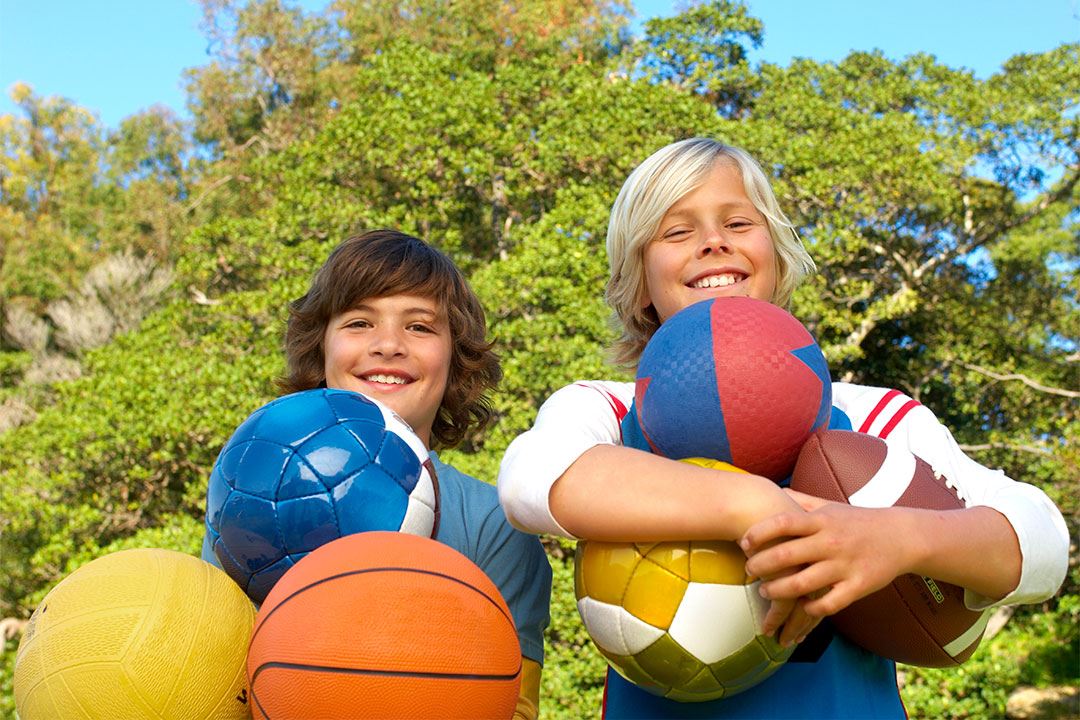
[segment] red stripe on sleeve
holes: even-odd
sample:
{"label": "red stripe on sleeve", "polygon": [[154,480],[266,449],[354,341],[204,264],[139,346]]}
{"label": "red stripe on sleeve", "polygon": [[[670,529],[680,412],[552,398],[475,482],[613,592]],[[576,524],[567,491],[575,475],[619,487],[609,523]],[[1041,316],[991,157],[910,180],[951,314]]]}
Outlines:
{"label": "red stripe on sleeve", "polygon": [[605,392],[613,406],[620,424],[628,413],[628,408],[617,397]]}
{"label": "red stripe on sleeve", "polygon": [[628,412],[628,407],[616,397],[607,391],[591,385],[587,385],[583,383],[575,383],[576,385],[592,389],[601,394],[606,399],[620,424]]}
{"label": "red stripe on sleeve", "polygon": [[601,394],[607,401],[617,419],[617,423],[619,427],[620,443],[623,443],[622,428],[622,421],[628,413],[628,409],[624,403],[612,394],[600,388],[582,383],[575,383],[576,385],[589,388],[594,390]]}
{"label": "red stripe on sleeve", "polygon": [[884,427],[879,434],[880,439],[885,439],[909,411],[921,404],[917,400],[911,399],[901,407]]}
{"label": "red stripe on sleeve", "polygon": [[891,400],[901,393],[896,390],[890,390],[884,395],[861,425],[858,432],[866,434],[873,422]]}

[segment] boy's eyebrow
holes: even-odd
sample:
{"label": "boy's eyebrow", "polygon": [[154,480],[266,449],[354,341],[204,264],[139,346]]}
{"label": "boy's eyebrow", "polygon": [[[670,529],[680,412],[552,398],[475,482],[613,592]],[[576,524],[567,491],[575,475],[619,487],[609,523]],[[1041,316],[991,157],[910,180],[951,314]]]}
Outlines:
{"label": "boy's eyebrow", "polygon": [[[421,306],[406,307],[402,312],[408,315],[421,315],[433,319],[437,319],[445,314],[429,308]],[[345,312],[363,311],[372,312],[376,309],[372,306],[362,302],[344,311]]]}
{"label": "boy's eyebrow", "polygon": [[428,308],[420,307],[415,307],[411,308],[406,308],[404,312],[410,315],[422,315],[434,319],[438,319],[441,315],[441,313],[432,310]]}
{"label": "boy's eyebrow", "polygon": [[[752,201],[746,200],[739,200],[720,204],[720,209],[725,210],[749,210],[760,213]],[[678,207],[674,205],[664,213],[664,217],[692,215],[696,213],[696,208]]]}

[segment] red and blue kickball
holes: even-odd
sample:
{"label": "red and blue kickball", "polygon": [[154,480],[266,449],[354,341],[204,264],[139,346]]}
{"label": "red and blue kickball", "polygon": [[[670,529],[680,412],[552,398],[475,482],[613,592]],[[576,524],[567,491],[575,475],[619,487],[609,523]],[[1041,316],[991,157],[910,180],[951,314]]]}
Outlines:
{"label": "red and blue kickball", "polygon": [[722,461],[779,482],[790,476],[801,448],[812,433],[828,425],[831,408],[831,383],[825,358],[810,332],[788,312],[770,303],[744,297],[724,297],[701,302],[682,310],[662,325],[647,345],[639,362],[635,393],[636,419],[651,452],[675,459],[703,457]]}

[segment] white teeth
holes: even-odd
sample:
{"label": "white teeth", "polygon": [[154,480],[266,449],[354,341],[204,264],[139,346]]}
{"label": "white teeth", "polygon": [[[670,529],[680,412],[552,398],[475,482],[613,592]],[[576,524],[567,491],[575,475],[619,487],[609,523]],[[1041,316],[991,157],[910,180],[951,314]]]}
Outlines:
{"label": "white teeth", "polygon": [[694,283],[691,287],[698,288],[707,288],[727,286],[738,282],[740,276],[730,274],[711,275],[703,278]]}
{"label": "white teeth", "polygon": [[364,379],[369,381],[390,384],[405,384],[408,382],[403,378],[398,376],[383,374],[373,374],[364,376]]}

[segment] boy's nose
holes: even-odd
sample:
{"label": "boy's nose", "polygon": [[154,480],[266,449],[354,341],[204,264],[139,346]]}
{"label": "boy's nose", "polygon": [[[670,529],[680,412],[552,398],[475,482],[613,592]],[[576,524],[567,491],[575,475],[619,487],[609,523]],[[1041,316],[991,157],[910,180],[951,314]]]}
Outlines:
{"label": "boy's nose", "polygon": [[704,233],[698,250],[700,256],[705,256],[714,253],[732,253],[733,247],[729,240],[720,229],[713,229]]}
{"label": "boy's nose", "polygon": [[392,329],[382,329],[375,332],[370,349],[371,354],[388,356],[403,355],[405,351],[405,345],[399,333]]}

